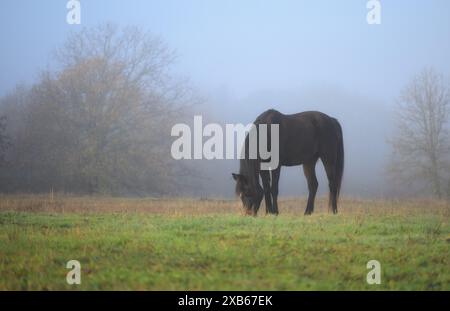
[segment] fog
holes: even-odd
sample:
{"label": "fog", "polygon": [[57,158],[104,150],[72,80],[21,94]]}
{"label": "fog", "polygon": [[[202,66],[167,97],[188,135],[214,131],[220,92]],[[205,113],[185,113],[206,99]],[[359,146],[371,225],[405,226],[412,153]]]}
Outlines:
{"label": "fog", "polygon": [[[2,47],[0,61],[0,94],[4,95],[18,83],[31,84],[42,69],[55,67],[52,51],[63,43],[69,33],[107,22],[123,25],[135,25],[160,37],[176,54],[176,60],[172,67],[172,74],[187,80],[203,100],[195,105],[191,115],[202,114],[209,122],[226,123],[250,123],[264,110],[274,108],[285,114],[317,109],[338,119],[343,129],[345,149],[345,169],[342,193],[349,196],[384,197],[395,195],[395,190],[386,173],[390,150],[387,140],[394,129],[393,116],[396,100],[405,84],[421,69],[431,67],[448,76],[450,72],[450,18],[450,2],[445,0],[425,1],[382,1],[381,25],[369,25],[366,21],[367,10],[365,0],[335,1],[160,1],[131,1],[91,0],[82,2],[81,25],[68,25],[65,20],[67,12],[64,1],[43,1],[35,2],[11,0],[0,3],[0,41]],[[238,161],[228,160],[196,161],[194,165],[201,173],[202,184],[189,193],[196,196],[215,197],[232,197],[234,184],[230,173],[239,170]],[[304,195],[308,192],[301,167],[282,168],[280,183],[280,196]],[[318,163],[319,193],[327,193],[327,184],[322,165]],[[167,140],[174,140],[168,131]]]}
{"label": "fog", "polygon": [[[278,90],[256,92],[243,98],[233,98],[224,91],[211,101],[218,104],[210,120],[220,123],[232,123],[241,122],[245,124],[252,122],[259,113],[271,108],[275,108],[284,113],[292,113],[310,110],[318,110],[335,117],[339,120],[343,127],[346,163],[343,187],[342,192],[353,196],[372,197],[382,197],[391,195],[386,174],[386,162],[389,156],[389,148],[386,142],[391,130],[392,121],[391,117],[392,111],[380,101],[366,98],[339,89],[326,86],[321,88],[299,89],[295,91]],[[290,196],[307,194],[307,186],[301,167],[283,167],[280,180],[280,194]],[[231,195],[234,187],[228,187],[232,181],[230,171],[239,171],[239,165],[237,161],[223,160],[216,160],[212,166],[215,172],[220,171],[219,176],[214,177],[214,192],[226,195]],[[319,193],[324,195],[328,190],[328,183],[320,160],[317,166],[319,185]],[[236,111],[242,114],[236,117]]]}

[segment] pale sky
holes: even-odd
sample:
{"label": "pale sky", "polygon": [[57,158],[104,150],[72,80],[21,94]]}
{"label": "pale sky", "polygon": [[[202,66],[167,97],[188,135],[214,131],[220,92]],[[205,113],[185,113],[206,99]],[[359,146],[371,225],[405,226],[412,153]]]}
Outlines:
{"label": "pale sky", "polygon": [[[416,1],[406,0],[382,1],[382,25],[368,25],[366,21],[366,0],[327,1],[319,0],[310,1],[206,0],[123,1],[117,0],[81,0],[82,10],[81,27],[111,21],[121,25],[138,25],[163,37],[179,56],[175,69],[192,79],[195,84],[204,89],[226,88],[241,96],[263,89],[285,89],[326,84],[354,90],[369,96],[380,96],[386,100],[396,94],[398,89],[416,72],[425,66],[433,66],[450,73],[450,2],[446,0]],[[69,31],[77,31],[80,26],[66,24],[66,0],[1,0],[0,5],[0,40],[1,44],[0,73],[0,93],[4,92],[20,81],[31,82],[37,71],[52,63],[51,52],[62,43]]]}

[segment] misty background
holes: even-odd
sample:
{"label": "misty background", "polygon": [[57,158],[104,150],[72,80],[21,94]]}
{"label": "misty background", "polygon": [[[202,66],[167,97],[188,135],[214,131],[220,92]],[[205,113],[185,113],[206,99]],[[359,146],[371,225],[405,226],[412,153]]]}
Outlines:
{"label": "misty background", "polygon": [[[27,89],[39,80],[43,71],[59,71],[63,62],[54,52],[63,46],[71,34],[111,22],[118,27],[130,25],[151,33],[162,40],[176,56],[168,68],[168,74],[183,82],[196,95],[188,109],[170,119],[192,122],[194,114],[204,114],[204,122],[231,123],[250,123],[266,109],[273,108],[283,113],[294,113],[307,110],[318,110],[337,118],[343,127],[345,150],[345,167],[342,195],[369,197],[388,197],[406,194],[408,190],[392,183],[387,172],[391,149],[387,142],[395,127],[394,114],[396,99],[405,85],[424,68],[432,67],[447,76],[450,72],[450,22],[448,18],[450,3],[444,0],[426,1],[382,1],[381,25],[367,25],[366,0],[334,1],[107,1],[81,1],[81,25],[66,24],[66,0],[34,1],[2,1],[0,5],[0,96],[10,96],[18,84]],[[142,160],[138,167],[132,167],[125,174],[129,188],[138,188],[138,183],[149,185],[137,191],[123,190],[120,183],[92,189],[80,187],[81,191],[144,195],[177,194],[207,197],[231,197],[235,191],[231,173],[238,171],[238,160],[189,161],[184,168],[161,172],[147,172],[153,177],[142,176],[132,180],[145,166],[169,167],[173,164]],[[308,192],[301,166],[281,169],[280,196],[304,195]],[[34,188],[11,187],[6,168],[2,177],[2,191],[50,191],[50,187],[69,192],[70,188],[59,188],[60,180]],[[327,184],[321,163],[318,168],[319,193],[327,193]],[[161,120],[167,127],[160,134],[164,139],[164,151],[175,138],[170,137],[170,123]],[[170,152],[153,155],[155,159],[170,158]],[[152,141],[148,151],[154,152],[157,145]],[[22,172],[16,171],[15,178],[20,180]]]}

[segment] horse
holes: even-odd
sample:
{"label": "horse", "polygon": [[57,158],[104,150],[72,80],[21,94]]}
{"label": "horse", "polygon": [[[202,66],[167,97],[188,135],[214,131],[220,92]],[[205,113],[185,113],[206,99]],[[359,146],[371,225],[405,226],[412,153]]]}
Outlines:
{"label": "horse", "polygon": [[[344,152],[342,128],[337,119],[318,111],[308,111],[287,115],[271,109],[260,114],[253,123],[259,135],[258,125],[266,124],[269,129],[271,124],[278,124],[279,134],[279,157],[278,166],[268,170],[261,170],[261,163],[268,160],[263,160],[258,156],[254,158],[249,157],[248,149],[249,141],[249,133],[245,139],[246,149],[244,155],[240,161],[239,173],[231,173],[236,183],[236,194],[241,198],[246,214],[256,216],[263,197],[265,198],[266,214],[278,215],[278,189],[281,166],[296,166],[303,165],[303,171],[306,178],[309,192],[307,204],[304,214],[309,216],[314,210],[314,203],[318,185],[315,169],[319,157],[324,165],[329,184],[329,202],[328,206],[335,215],[338,211],[337,206],[344,168]],[[270,135],[268,135],[268,145],[270,149]],[[263,186],[261,188],[259,176]]]}

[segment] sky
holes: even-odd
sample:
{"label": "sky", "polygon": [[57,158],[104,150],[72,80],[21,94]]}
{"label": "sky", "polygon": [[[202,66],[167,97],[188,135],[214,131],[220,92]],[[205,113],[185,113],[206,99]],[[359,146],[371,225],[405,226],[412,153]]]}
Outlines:
{"label": "sky", "polygon": [[[415,1],[409,0],[381,1],[381,25],[369,25],[366,20],[366,0],[327,1],[321,0],[264,1],[250,0],[167,0],[163,1],[147,0],[81,0],[81,25],[69,25],[66,21],[66,0],[1,0],[0,5],[0,95],[4,94],[18,83],[32,83],[40,71],[54,66],[52,52],[64,42],[68,33],[107,22],[123,25],[137,25],[161,37],[178,55],[173,69],[176,74],[190,79],[190,83],[204,95],[212,116],[227,122],[250,122],[266,108],[275,108],[287,114],[310,109],[323,111],[337,117],[343,125],[351,177],[347,184],[373,189],[371,178],[380,186],[387,155],[386,137],[392,127],[391,116],[396,97],[412,77],[426,67],[433,67],[446,76],[450,75],[450,0]],[[237,117],[236,110],[244,112]],[[298,170],[289,174],[298,174]]]}

